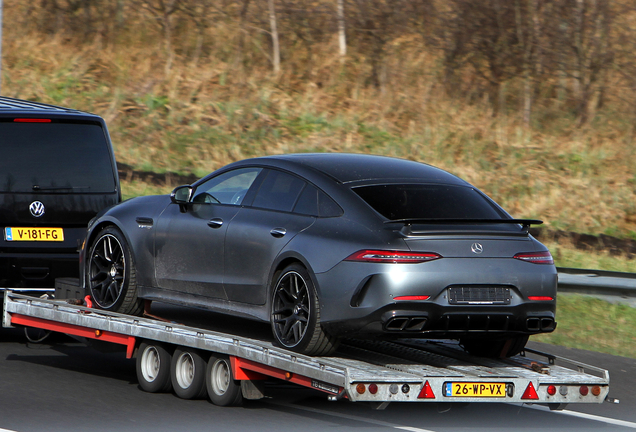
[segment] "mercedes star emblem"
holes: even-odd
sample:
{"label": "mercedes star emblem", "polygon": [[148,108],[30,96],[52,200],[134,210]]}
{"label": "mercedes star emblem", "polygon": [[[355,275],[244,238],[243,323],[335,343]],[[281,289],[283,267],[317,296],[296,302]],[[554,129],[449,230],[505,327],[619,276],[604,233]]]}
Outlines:
{"label": "mercedes star emblem", "polygon": [[483,251],[483,246],[479,243],[473,243],[471,246],[471,251],[476,254],[481,254]]}
{"label": "mercedes star emblem", "polygon": [[39,217],[43,216],[45,212],[45,208],[43,203],[39,201],[35,201],[30,204],[29,209],[31,214],[35,217]]}

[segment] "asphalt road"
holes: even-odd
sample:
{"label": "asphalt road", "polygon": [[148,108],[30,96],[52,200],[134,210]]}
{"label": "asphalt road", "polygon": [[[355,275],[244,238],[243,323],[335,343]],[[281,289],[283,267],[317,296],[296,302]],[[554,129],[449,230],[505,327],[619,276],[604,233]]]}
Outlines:
{"label": "asphalt road", "polygon": [[[463,406],[453,406],[434,404],[391,404],[386,410],[376,411],[364,404],[346,402],[328,402],[323,394],[307,389],[279,384],[268,385],[268,398],[258,401],[250,401],[240,408],[219,408],[204,400],[190,401],[182,400],[171,394],[149,394],[138,389],[134,360],[127,360],[122,353],[100,353],[60,334],[39,345],[26,344],[20,330],[0,328],[0,431],[160,431],[200,430],[211,431],[304,431],[345,430],[378,431],[395,430],[440,432],[476,430],[509,431],[626,431],[636,429],[636,360],[540,344],[532,344],[534,348],[610,369],[611,378],[610,396],[622,400],[619,405],[570,405],[564,412],[552,412],[542,407],[505,404],[471,404]],[[224,326],[240,327],[237,331],[266,335],[269,327],[240,320],[224,319]]]}

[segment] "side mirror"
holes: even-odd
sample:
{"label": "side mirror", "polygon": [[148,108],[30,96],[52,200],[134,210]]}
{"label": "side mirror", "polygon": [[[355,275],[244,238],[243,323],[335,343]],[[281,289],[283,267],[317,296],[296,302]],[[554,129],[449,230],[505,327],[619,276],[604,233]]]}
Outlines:
{"label": "side mirror", "polygon": [[193,192],[192,186],[188,185],[179,186],[173,190],[170,196],[172,202],[179,205],[180,209],[182,213],[186,211],[186,206],[189,202]]}

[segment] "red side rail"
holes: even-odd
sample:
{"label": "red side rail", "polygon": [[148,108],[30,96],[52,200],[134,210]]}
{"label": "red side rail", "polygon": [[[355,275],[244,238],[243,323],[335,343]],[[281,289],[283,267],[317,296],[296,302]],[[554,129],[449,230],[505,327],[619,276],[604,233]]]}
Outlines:
{"label": "red side rail", "polygon": [[333,386],[339,390],[336,392],[327,390],[319,385],[318,381],[310,378],[249,360],[233,356],[230,356],[232,371],[235,380],[262,380],[271,377],[287,381],[310,388],[322,391],[329,394],[344,394],[344,388]]}
{"label": "red side rail", "polygon": [[11,324],[20,325],[58,332],[98,340],[115,343],[126,346],[126,357],[131,359],[133,354],[136,340],[134,336],[129,336],[116,333],[69,324],[62,323],[18,314],[11,314]]}

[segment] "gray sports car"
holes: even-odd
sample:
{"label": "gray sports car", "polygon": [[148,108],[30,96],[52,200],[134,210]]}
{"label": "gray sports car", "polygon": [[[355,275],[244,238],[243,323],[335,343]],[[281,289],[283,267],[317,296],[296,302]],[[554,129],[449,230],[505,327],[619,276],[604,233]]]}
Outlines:
{"label": "gray sports car", "polygon": [[178,186],[171,195],[134,198],[104,211],[91,221],[81,254],[82,280],[98,308],[130,314],[142,314],[145,299],[205,308],[229,314],[270,322],[276,343],[303,354],[326,355],[334,351],[340,338],[457,338],[469,353],[485,356],[510,356],[522,351],[529,335],[555,330],[557,272],[548,249],[528,233],[529,226],[542,221],[513,218],[481,191],[448,172],[420,163],[393,158],[353,154],[298,154],[255,158],[232,163],[190,185]]}

